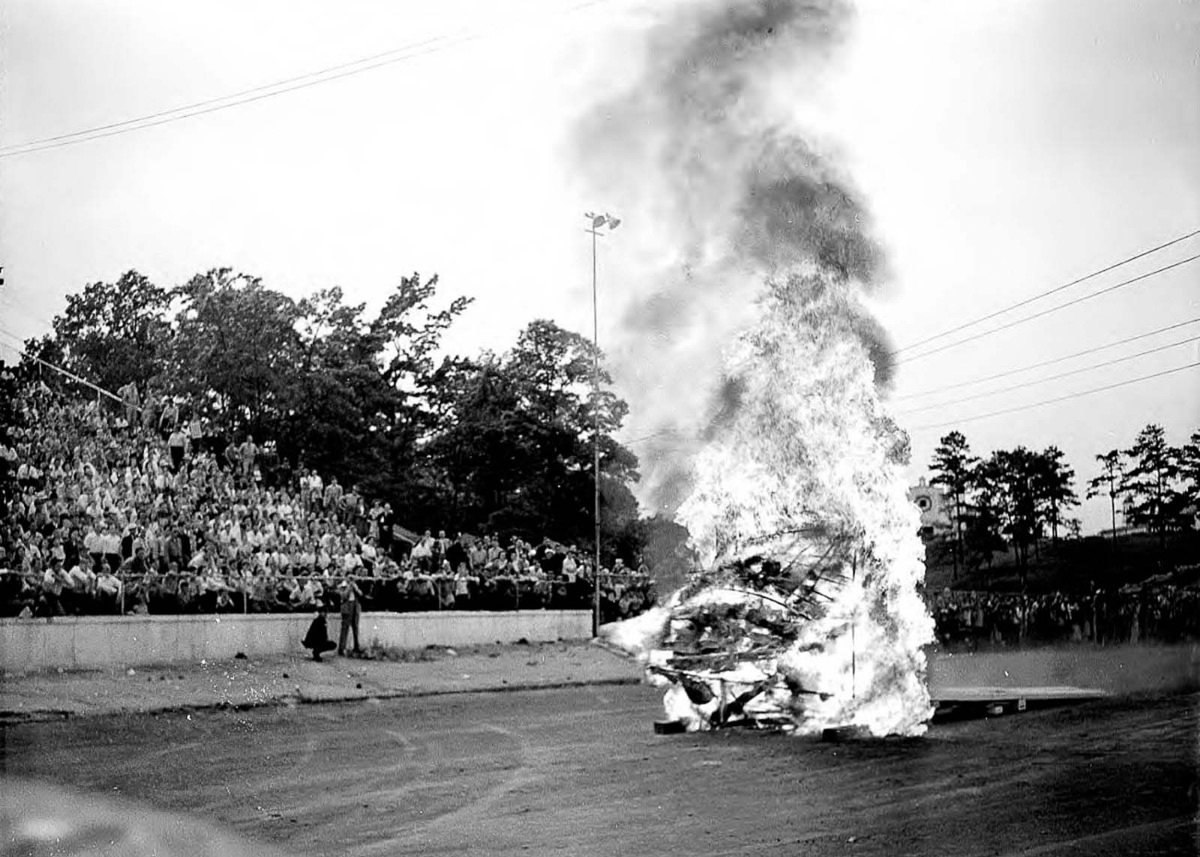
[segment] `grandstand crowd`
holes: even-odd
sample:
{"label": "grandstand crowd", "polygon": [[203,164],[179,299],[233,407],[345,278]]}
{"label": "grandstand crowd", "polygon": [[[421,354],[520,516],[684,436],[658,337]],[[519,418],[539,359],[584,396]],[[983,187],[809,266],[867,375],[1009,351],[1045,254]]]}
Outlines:
{"label": "grandstand crowd", "polygon": [[[67,398],[40,383],[16,385],[5,371],[10,400],[7,433],[0,444],[0,615],[33,617],[87,614],[308,611],[334,608],[352,580],[366,610],[587,608],[592,602],[594,567],[587,554],[544,537],[537,545],[515,538],[405,532],[385,500],[364,498],[356,488],[302,469],[293,472],[268,441],[260,445],[249,434],[232,442],[186,406],[169,397],[141,396],[133,384],[121,389],[119,405],[99,398],[84,402]],[[632,570],[619,558],[612,569],[600,568],[602,617],[613,619],[639,612],[654,601],[653,584],[644,565]]]}
{"label": "grandstand crowd", "polygon": [[[121,402],[70,399],[40,383],[17,384],[10,370],[0,370],[0,398],[4,398],[0,447],[0,617],[53,617],[66,615],[337,610],[350,584],[362,610],[393,610],[590,608],[595,570],[588,554],[544,538],[539,543],[427,530],[419,536],[400,527],[389,504],[302,468],[293,472],[269,441],[260,445],[251,435],[231,441],[171,397],[142,396],[132,385],[120,390]],[[947,646],[1013,645],[1025,642],[1169,642],[1200,637],[1200,592],[1189,588],[1150,585],[1081,595],[1064,593],[1032,595],[947,590],[927,595],[939,642]],[[601,620],[634,616],[656,602],[653,580],[644,564],[629,569],[619,558],[612,569],[600,568]]]}
{"label": "grandstand crowd", "polygon": [[929,599],[940,643],[951,647],[1092,641],[1107,644],[1149,641],[1169,643],[1200,638],[1200,591],[1186,587],[1152,584],[1114,589],[1101,589],[1085,595],[1058,592],[1036,595],[988,592],[944,591]]}

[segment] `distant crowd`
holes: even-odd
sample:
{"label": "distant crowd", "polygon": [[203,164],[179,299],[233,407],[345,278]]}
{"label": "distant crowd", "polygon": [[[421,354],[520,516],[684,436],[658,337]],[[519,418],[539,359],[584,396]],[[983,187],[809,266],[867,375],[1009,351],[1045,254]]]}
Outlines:
{"label": "distant crowd", "polygon": [[[170,396],[142,401],[134,385],[120,389],[121,403],[67,400],[40,384],[19,393],[7,438],[0,446],[0,616],[53,616],[96,613],[257,612],[337,608],[339,582],[356,579],[365,609],[498,609],[590,606],[594,568],[587,554],[545,538],[536,545],[517,538],[438,533],[401,538],[391,504],[302,468],[293,472],[270,441],[260,444],[249,434],[234,442]],[[648,570],[617,563],[600,571],[603,610],[613,618],[642,610],[655,598]]]}
{"label": "distant crowd", "polygon": [[1015,645],[1022,643],[1050,643],[1090,641],[1104,644],[1154,642],[1175,642],[1200,639],[1200,590],[1161,584],[1096,591],[1087,595],[1057,593],[1030,595],[945,590],[929,599],[939,642],[948,646]]}

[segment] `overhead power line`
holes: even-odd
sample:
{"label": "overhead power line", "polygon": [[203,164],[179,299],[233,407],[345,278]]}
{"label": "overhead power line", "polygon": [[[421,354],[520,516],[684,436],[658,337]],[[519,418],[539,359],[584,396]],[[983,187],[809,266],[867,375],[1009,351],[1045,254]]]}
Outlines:
{"label": "overhead power line", "polygon": [[956,419],[940,423],[909,427],[911,431],[935,429],[976,421],[996,416],[1032,409],[1134,384],[1188,370],[1200,366],[1200,360],[1186,365],[1136,378],[1029,404]]}
{"label": "overhead power line", "polygon": [[446,36],[439,36],[420,42],[416,42],[374,55],[233,93],[188,104],[167,110],[64,134],[3,146],[0,150],[4,155],[25,153],[8,151],[15,149],[26,149],[99,132],[130,126],[167,116],[274,89],[286,85],[332,73],[444,40]]}
{"label": "overhead power line", "polygon": [[949,407],[965,402],[1039,385],[1048,382],[1117,364],[1162,351],[1199,341],[1200,335],[1189,339],[1161,346],[1096,364],[1083,367],[1027,382],[967,396],[954,401],[934,404],[919,407],[897,413],[896,416],[904,416],[925,411]]}
{"label": "overhead power line", "polygon": [[1066,361],[1078,357],[1098,352],[1200,322],[1200,316],[1188,320],[1137,335],[1059,357],[982,377],[952,384],[930,390],[893,397],[892,401],[900,401],[918,398],[978,384]]}
{"label": "overhead power line", "polygon": [[897,360],[897,365],[928,357],[946,350],[971,342],[1036,319],[1128,286],[1173,269],[1200,259],[1200,253],[1184,259],[1067,302],[1031,315],[921,353]]}
{"label": "overhead power line", "polygon": [[[19,156],[117,135],[207,114],[258,101],[340,79],[435,52],[480,38],[492,30],[464,32],[456,35],[444,35],[408,44],[369,56],[233,93],[142,116],[59,135],[0,147],[0,158]],[[610,0],[586,0],[568,7],[554,14],[569,14]]]}
{"label": "overhead power line", "polygon": [[897,349],[890,353],[893,357],[899,354],[981,323],[1101,275],[1136,260],[1200,234],[1200,229],[1198,229],[1119,261],[1081,277],[970,321],[933,335],[925,339]]}

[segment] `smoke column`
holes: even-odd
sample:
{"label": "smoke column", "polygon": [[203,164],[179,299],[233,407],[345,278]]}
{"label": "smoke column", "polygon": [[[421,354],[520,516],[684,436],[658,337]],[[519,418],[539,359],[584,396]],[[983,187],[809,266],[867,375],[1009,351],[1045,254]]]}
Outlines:
{"label": "smoke column", "polygon": [[[600,186],[619,189],[626,218],[651,221],[659,246],[642,295],[626,312],[614,364],[641,430],[655,438],[636,450],[642,462],[642,501],[687,525],[705,571],[680,593],[657,628],[640,625],[664,653],[688,642],[683,637],[717,606],[742,629],[726,640],[731,651],[744,651],[748,617],[777,612],[769,621],[781,634],[733,667],[702,671],[701,680],[773,689],[761,697],[802,731],[856,724],[875,734],[920,734],[930,714],[922,646],[932,641],[932,622],[916,589],[924,573],[916,510],[907,500],[904,477],[909,441],[884,412],[878,395],[891,376],[886,337],[861,300],[886,280],[885,260],[861,198],[823,142],[797,125],[796,104],[811,96],[847,31],[850,11],[839,1],[743,0],[685,6],[666,13],[649,34],[644,76],[628,92],[598,107],[584,122],[581,139],[586,162]],[[708,713],[676,683],[664,698],[668,714],[703,729]],[[783,577],[752,592],[738,570],[753,556],[768,558],[783,568]]]}
{"label": "smoke column", "polygon": [[[797,127],[794,107],[815,91],[831,55],[845,37],[851,14],[842,2],[759,1],[691,4],[667,11],[648,34],[644,72],[631,90],[597,107],[583,120],[578,139],[583,165],[596,186],[620,196],[626,221],[652,225],[659,257],[643,272],[642,296],[627,306],[611,358],[631,401],[635,434],[653,436],[636,449],[642,461],[641,499],[653,508],[673,510],[687,493],[691,457],[736,404],[736,380],[725,379],[720,355],[737,331],[754,322],[754,299],[765,278],[812,261],[866,291],[882,280],[883,253],[870,234],[870,219],[854,188],[812,136]],[[874,360],[878,382],[885,384],[891,372],[884,332],[868,314],[855,307],[853,326]]]}

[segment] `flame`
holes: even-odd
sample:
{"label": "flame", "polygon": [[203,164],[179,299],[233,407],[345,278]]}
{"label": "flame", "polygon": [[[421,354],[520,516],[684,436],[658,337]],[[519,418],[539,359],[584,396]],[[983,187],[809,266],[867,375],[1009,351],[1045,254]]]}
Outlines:
{"label": "flame", "polygon": [[[762,685],[746,715],[782,717],[802,734],[844,724],[862,727],[876,735],[920,735],[933,711],[925,685],[924,646],[933,641],[933,623],[916,588],[924,573],[917,511],[907,499],[902,469],[907,439],[885,415],[876,391],[873,368],[864,344],[845,330],[854,298],[848,286],[815,269],[766,286],[755,325],[742,333],[725,356],[726,371],[740,380],[738,411],[696,459],[692,492],[677,512],[699,553],[704,571],[657,615],[640,621],[643,635],[695,652],[683,629],[697,624],[697,610],[717,605],[775,614],[765,625],[784,629],[773,637],[760,635],[756,653],[745,623],[731,632],[709,634],[708,645],[733,656],[733,665],[689,671],[689,678],[722,690],[729,700]],[[669,717],[686,721],[691,728],[706,728],[720,703],[715,698],[698,704],[676,680],[663,701]],[[771,558],[787,573],[784,584],[758,585],[743,572],[716,572],[752,555]],[[674,652],[660,648],[646,659],[655,676],[679,679]],[[710,632],[717,623],[699,621]]]}
{"label": "flame", "polygon": [[596,110],[583,127],[585,163],[603,186],[623,194],[622,211],[630,224],[653,223],[657,263],[645,266],[653,288],[626,315],[628,338],[616,351],[618,372],[629,390],[635,423],[661,437],[643,456],[643,499],[687,525],[701,564],[693,580],[658,613],[614,632],[614,641],[643,656],[652,680],[667,686],[664,703],[668,716],[698,730],[740,718],[811,732],[831,726],[859,726],[875,734],[921,734],[931,714],[922,647],[933,641],[933,623],[916,589],[924,573],[917,510],[908,502],[903,474],[909,440],[885,414],[878,395],[890,372],[886,338],[860,299],[887,276],[883,251],[870,233],[870,216],[829,150],[801,128],[793,111],[804,95],[815,92],[829,53],[842,41],[850,10],[841,0],[734,0],[686,5],[666,14],[651,34],[640,85]]}

